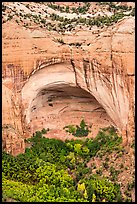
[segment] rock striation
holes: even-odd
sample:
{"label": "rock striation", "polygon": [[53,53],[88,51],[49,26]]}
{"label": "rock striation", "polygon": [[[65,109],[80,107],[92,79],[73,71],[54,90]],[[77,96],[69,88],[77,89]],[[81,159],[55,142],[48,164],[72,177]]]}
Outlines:
{"label": "rock striation", "polygon": [[[20,152],[24,152],[24,146],[22,138],[27,138],[31,136],[33,132],[44,127],[48,127],[52,130],[61,130],[65,125],[72,124],[78,124],[83,116],[89,124],[92,124],[95,132],[100,128],[111,124],[115,126],[122,135],[125,144],[130,144],[134,138],[134,122],[135,94],[134,90],[135,70],[135,17],[127,17],[116,24],[107,28],[90,30],[80,30],[74,33],[61,35],[53,31],[52,32],[41,29],[33,30],[24,28],[12,22],[5,23],[2,27],[2,119],[2,124],[11,126],[16,130],[14,133],[14,144],[20,144]],[[8,150],[16,155],[18,150]],[[63,39],[64,43],[62,45],[57,39]],[[3,128],[3,134],[8,135]],[[76,43],[81,43],[81,45],[76,45]]]}

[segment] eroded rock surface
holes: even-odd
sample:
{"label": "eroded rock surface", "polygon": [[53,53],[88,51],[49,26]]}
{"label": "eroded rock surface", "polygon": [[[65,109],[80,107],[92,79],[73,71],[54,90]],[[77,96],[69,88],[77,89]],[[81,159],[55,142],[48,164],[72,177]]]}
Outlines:
{"label": "eroded rock surface", "polygon": [[[62,129],[65,125],[72,124],[78,124],[83,117],[88,124],[92,124],[94,133],[92,135],[97,133],[98,129],[112,124],[122,133],[124,141],[130,144],[134,136],[134,59],[134,50],[135,44],[134,40],[135,28],[135,21],[134,17],[129,17],[122,20],[113,26],[100,30],[97,28],[93,30],[80,30],[75,33],[61,35],[55,32],[44,31],[40,28],[36,30],[26,29],[12,22],[8,22],[2,26],[2,69],[3,97],[2,101],[3,105],[2,120],[2,124],[11,124],[22,133],[24,138],[31,136],[33,132],[44,127],[48,127],[54,132],[58,132],[57,137]],[[80,42],[82,46],[69,46],[73,42]],[[61,37],[65,43],[61,44],[56,40]]]}

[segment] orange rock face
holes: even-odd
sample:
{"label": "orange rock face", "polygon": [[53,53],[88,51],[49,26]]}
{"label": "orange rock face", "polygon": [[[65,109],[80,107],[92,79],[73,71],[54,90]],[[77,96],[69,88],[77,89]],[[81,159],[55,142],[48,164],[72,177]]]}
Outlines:
{"label": "orange rock face", "polygon": [[[128,17],[111,27],[100,30],[80,30],[70,35],[66,34],[62,36],[58,33],[46,31],[41,29],[33,31],[34,30],[26,29],[18,25],[11,22],[5,23],[2,28],[2,82],[3,86],[2,93],[2,121],[3,125],[9,124],[17,130],[19,130],[23,138],[30,137],[35,130],[49,127],[53,131],[61,131],[64,126],[70,124],[78,124],[83,117],[88,123],[93,125],[94,133],[101,127],[109,125],[114,125],[123,135],[124,141],[131,142],[134,137],[134,86],[135,62],[134,58],[135,48],[135,21],[134,17]],[[62,46],[56,39],[63,38],[65,43]],[[81,46],[68,45],[73,42],[80,42]],[[17,139],[20,143],[23,141]]]}

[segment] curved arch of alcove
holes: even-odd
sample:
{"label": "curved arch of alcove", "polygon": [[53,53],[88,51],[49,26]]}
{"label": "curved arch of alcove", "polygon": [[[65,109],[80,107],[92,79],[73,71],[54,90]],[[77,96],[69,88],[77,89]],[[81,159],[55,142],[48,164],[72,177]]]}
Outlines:
{"label": "curved arch of alcove", "polygon": [[24,109],[25,123],[30,126],[30,131],[34,132],[43,128],[48,128],[52,130],[62,130],[65,125],[72,124],[79,124],[83,117],[87,123],[93,127],[96,134],[98,129],[113,124],[110,118],[104,109],[95,98],[94,96],[80,87],[77,86],[75,77],[75,73],[70,63],[61,63],[57,64],[51,65],[40,70],[36,72],[29,79],[24,86],[22,90],[22,102]]}

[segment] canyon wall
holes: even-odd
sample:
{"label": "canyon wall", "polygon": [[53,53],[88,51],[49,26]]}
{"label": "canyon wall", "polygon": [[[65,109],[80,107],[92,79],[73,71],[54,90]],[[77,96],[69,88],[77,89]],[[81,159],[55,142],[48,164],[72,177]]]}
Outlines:
{"label": "canyon wall", "polygon": [[[125,144],[130,144],[134,138],[134,108],[135,102],[134,98],[135,62],[135,20],[133,16],[122,20],[113,26],[101,30],[97,29],[84,31],[80,30],[74,33],[61,35],[53,31],[35,30],[26,29],[12,22],[8,22],[2,26],[2,113],[3,135],[3,141],[6,141],[12,131],[15,135],[11,138],[12,142],[9,148],[16,156],[18,147],[16,146],[20,143],[20,152],[24,151],[23,139],[30,137],[33,131],[32,129],[33,111],[38,110],[44,102],[42,98],[43,93],[45,90],[45,102],[50,98],[61,97],[61,100],[55,100],[56,104],[62,101],[63,95],[58,95],[61,91],[69,96],[69,105],[71,102],[70,98],[74,100],[78,97],[87,95],[89,105],[93,99],[98,104],[95,108],[101,106],[108,116],[109,119],[122,135]],[[77,109],[72,104],[67,111],[70,112]],[[57,105],[53,112],[59,108],[64,107]],[[64,43],[59,43],[58,39],[63,39]],[[46,115],[50,110],[50,106],[48,110],[44,109]],[[92,106],[83,108],[89,111]],[[81,102],[79,109],[83,107]],[[55,106],[53,104],[52,111]],[[5,147],[7,145],[3,142]],[[64,121],[66,120],[64,115]]]}

